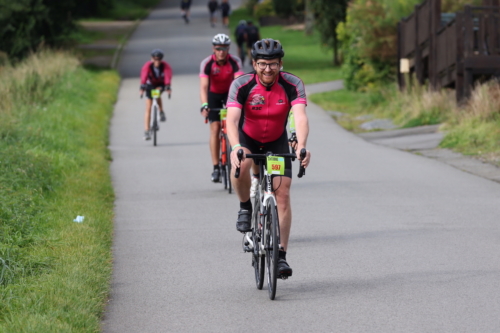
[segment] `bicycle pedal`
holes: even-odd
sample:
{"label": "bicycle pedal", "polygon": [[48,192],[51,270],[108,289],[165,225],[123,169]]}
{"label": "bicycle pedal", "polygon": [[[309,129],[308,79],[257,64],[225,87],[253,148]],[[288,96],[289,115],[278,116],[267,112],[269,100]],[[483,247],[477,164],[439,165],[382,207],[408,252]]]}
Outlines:
{"label": "bicycle pedal", "polygon": [[244,252],[253,252],[253,248],[248,246],[244,246]]}
{"label": "bicycle pedal", "polygon": [[287,275],[280,275],[280,278],[283,280],[287,280],[289,276]]}

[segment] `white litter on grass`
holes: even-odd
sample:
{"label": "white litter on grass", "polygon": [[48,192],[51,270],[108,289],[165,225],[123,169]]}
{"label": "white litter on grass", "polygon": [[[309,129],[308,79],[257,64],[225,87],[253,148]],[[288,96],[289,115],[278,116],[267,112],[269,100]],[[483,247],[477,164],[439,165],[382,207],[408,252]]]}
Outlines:
{"label": "white litter on grass", "polygon": [[76,219],[73,220],[73,222],[82,223],[84,219],[84,216],[77,216]]}

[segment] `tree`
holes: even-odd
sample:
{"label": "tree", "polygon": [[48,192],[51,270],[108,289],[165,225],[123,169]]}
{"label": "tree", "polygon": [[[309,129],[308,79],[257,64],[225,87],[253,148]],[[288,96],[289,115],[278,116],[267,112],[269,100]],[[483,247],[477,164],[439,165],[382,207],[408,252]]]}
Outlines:
{"label": "tree", "polygon": [[273,0],[273,3],[274,9],[277,15],[284,18],[288,18],[294,15],[296,10],[297,4],[297,0]]}
{"label": "tree", "polygon": [[314,13],[311,6],[311,1],[313,0],[305,0],[305,34],[308,35],[312,35],[314,27]]}
{"label": "tree", "polygon": [[0,51],[7,53],[10,57],[17,58],[21,58],[31,51],[36,50],[41,44],[58,47],[68,40],[69,36],[76,28],[72,14],[75,4],[73,0],[58,1],[44,0],[0,0]]}
{"label": "tree", "polygon": [[348,0],[311,0],[311,6],[315,13],[315,24],[316,28],[320,33],[322,43],[332,48],[333,50],[333,61],[335,65],[340,65],[340,61],[338,53],[339,46],[336,31],[337,25],[345,20]]}

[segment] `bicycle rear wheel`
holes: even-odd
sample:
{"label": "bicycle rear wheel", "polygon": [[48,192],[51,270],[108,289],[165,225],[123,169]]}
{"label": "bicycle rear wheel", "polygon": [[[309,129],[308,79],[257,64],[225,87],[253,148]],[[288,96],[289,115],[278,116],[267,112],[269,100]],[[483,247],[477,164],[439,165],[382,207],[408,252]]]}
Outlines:
{"label": "bicycle rear wheel", "polygon": [[226,137],[226,153],[227,173],[227,180],[228,184],[227,185],[228,193],[231,194],[232,192],[231,173],[231,162],[230,158],[231,150],[232,149],[230,145],[229,141]]}
{"label": "bicycle rear wheel", "polygon": [[269,299],[274,300],[275,298],[277,285],[279,240],[279,225],[277,211],[274,201],[269,200],[266,209],[265,227],[266,257],[266,265]]}
{"label": "bicycle rear wheel", "polygon": [[265,266],[265,256],[261,253],[262,233],[262,225],[260,217],[261,194],[258,190],[255,197],[253,208],[252,225],[252,233],[254,248],[252,255],[252,266],[254,267],[255,275],[256,286],[259,290],[263,289]]}

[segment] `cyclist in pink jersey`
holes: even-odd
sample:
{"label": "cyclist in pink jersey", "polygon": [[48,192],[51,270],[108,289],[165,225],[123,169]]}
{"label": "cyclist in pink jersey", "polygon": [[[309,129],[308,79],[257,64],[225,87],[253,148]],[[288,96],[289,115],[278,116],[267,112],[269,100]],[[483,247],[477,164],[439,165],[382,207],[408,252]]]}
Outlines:
{"label": "cyclist in pink jersey", "polygon": [[[145,129],[144,140],[150,140],[150,121],[152,101],[151,90],[154,89],[159,89],[162,93],[165,89],[170,95],[171,91],[171,86],[172,70],[169,64],[162,60],[164,55],[160,49],[154,49],[151,54],[151,60],[146,62],[142,67],[140,76],[141,80],[140,92],[141,96],[146,92],[146,105],[144,121],[145,119]],[[166,117],[164,112],[161,98],[156,99],[160,110],[160,121],[166,121]]]}
{"label": "cyclist in pink jersey", "polygon": [[[298,142],[293,145],[297,152],[306,147],[309,128],[306,107],[307,102],[303,82],[295,75],[281,71],[284,54],[281,43],[272,39],[263,39],[254,44],[251,51],[253,67],[255,71],[241,76],[234,80],[231,86],[227,103],[228,111],[226,120],[228,135],[232,148],[231,157],[232,171],[241,166],[240,177],[235,179],[233,173],[232,182],[240,201],[240,208],[236,225],[237,230],[241,232],[251,231],[252,204],[250,198],[251,177],[249,172],[253,164],[251,159],[244,159],[240,162],[237,157],[237,151],[242,148],[245,154],[253,153],[258,154],[270,151],[274,153],[289,153],[289,148],[286,127],[289,112],[293,110]],[[285,276],[292,276],[292,270],[286,260],[286,254],[291,226],[292,217],[290,203],[291,169],[291,160],[286,160],[285,165],[285,176],[273,176],[275,194],[277,201],[280,230],[280,246],[278,268],[279,274]],[[300,162],[304,167],[308,166],[311,154],[307,151],[306,157]]]}
{"label": "cyclist in pink jersey", "polygon": [[220,174],[219,161],[220,143],[219,136],[221,128],[219,112],[209,112],[210,108],[222,108],[226,102],[230,86],[233,79],[243,74],[241,60],[237,57],[229,54],[230,40],[228,36],[224,34],[218,34],[212,39],[213,49],[213,54],[203,60],[200,66],[200,84],[201,116],[210,121],[210,135],[209,144],[213,168],[211,179],[214,182],[219,182]]}

